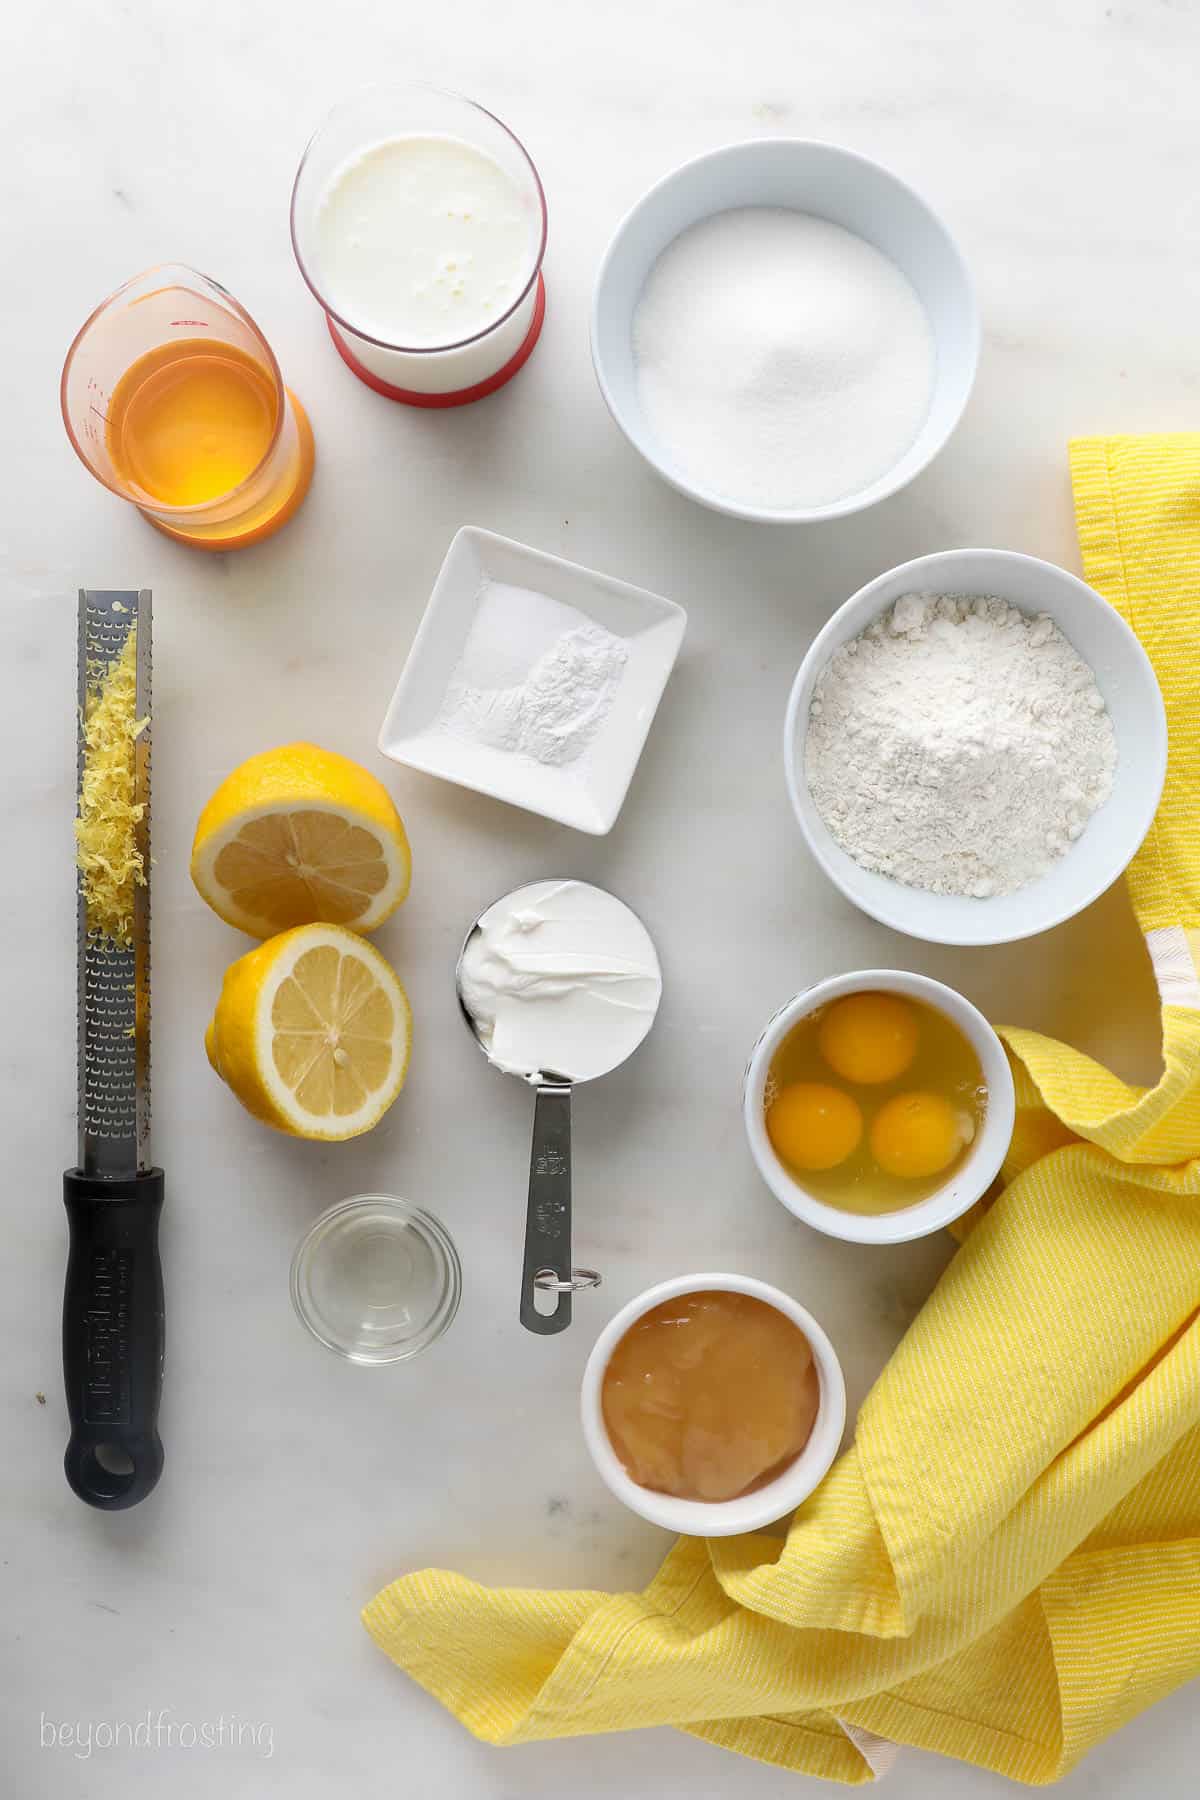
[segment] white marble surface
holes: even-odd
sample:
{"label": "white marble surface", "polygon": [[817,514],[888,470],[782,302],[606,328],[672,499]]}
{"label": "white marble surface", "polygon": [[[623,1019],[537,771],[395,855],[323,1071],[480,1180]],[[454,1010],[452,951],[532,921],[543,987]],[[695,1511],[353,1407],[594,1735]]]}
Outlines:
{"label": "white marble surface", "polygon": [[[657,1277],[718,1266],[775,1276],[821,1312],[859,1399],[944,1262],[946,1241],[875,1253],[823,1241],[788,1221],[753,1175],[737,1116],[739,1073],[760,1023],[809,978],[874,962],[915,967],[953,981],[990,1012],[1066,1034],[1134,1076],[1153,1074],[1157,1041],[1152,988],[1126,899],[1115,891],[1077,922],[1017,949],[946,953],[900,940],[847,909],[809,862],[788,814],[776,745],[787,686],[804,646],[835,604],[875,573],[920,551],[983,541],[1076,563],[1064,453],[1068,433],[1196,425],[1200,212],[1195,175],[1196,8],[1182,0],[787,5],[771,0],[384,7],[375,0],[214,0],[201,10],[63,0],[7,19],[0,188],[10,247],[4,287],[2,605],[6,951],[4,1420],[10,1451],[0,1491],[0,1752],[16,1795],[34,1797],[438,1795],[783,1799],[818,1785],[732,1759],[668,1731],[496,1753],[478,1745],[370,1646],[357,1608],[394,1573],[436,1562],[494,1582],[633,1586],[649,1575],[666,1541],[611,1503],[585,1459],[575,1421],[576,1382],[594,1332],[617,1304]],[[400,770],[388,775],[416,848],[412,902],[381,938],[411,988],[419,1034],[410,1086],[383,1128],[354,1146],[319,1149],[274,1138],[243,1115],[207,1070],[200,1040],[222,969],[245,946],[198,903],[185,867],[193,821],[216,779],[248,752],[303,734],[375,765],[374,734],[446,545],[469,520],[675,596],[690,610],[690,634],[618,829],[597,842]],[[743,525],[702,512],[655,480],[605,415],[589,366],[586,323],[591,278],[612,226],[644,187],[686,157],[744,135],[824,136],[882,158],[925,192],[958,233],[978,278],[987,331],[977,395],[949,451],[916,485],[867,516],[808,531]],[[74,1129],[71,843],[74,591],[78,585],[152,585],[156,603],[155,1145],[171,1182],[163,1232],[169,1317],[164,1479],[150,1501],[126,1516],[88,1513],[65,1489],[58,1329],[65,1237],[58,1187]],[[374,74],[420,74],[475,95],[514,123],[538,162],[550,197],[549,320],[534,361],[505,394],[458,414],[424,415],[376,399],[338,363],[289,253],[286,197],[301,142],[327,103]],[[320,463],[309,505],[267,546],[212,561],[169,544],[87,478],[65,442],[55,403],[61,354],[91,304],[136,269],[173,256],[215,273],[258,315],[314,420]],[[517,1327],[515,1296],[529,1104],[472,1049],[452,1007],[453,954],[474,909],[516,881],[562,870],[606,883],[641,910],[659,941],[669,985],[660,1023],[643,1054],[577,1103],[577,1255],[607,1275],[566,1338],[534,1341]],[[464,1253],[465,1299],[453,1333],[417,1366],[368,1372],[342,1364],[306,1338],[291,1315],[285,1276],[296,1236],[331,1199],[373,1186],[412,1195],[445,1217]],[[1200,1735],[1194,1695],[1180,1694],[1128,1729],[1065,1783],[1066,1795],[1193,1795]],[[275,1753],[40,1749],[40,1721],[135,1720],[169,1707],[175,1720],[269,1723]],[[896,1799],[984,1800],[998,1781],[909,1753],[889,1781]]]}

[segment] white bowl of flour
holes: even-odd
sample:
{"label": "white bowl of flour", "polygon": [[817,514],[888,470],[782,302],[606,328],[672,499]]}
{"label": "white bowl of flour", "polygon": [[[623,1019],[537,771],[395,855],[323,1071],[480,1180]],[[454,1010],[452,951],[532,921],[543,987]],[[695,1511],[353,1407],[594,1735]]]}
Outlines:
{"label": "white bowl of flour", "polygon": [[964,549],[919,558],[876,578],[837,611],[814,641],[793,684],[784,727],[785,771],[792,803],[808,846],[828,876],[863,911],[895,929],[927,941],[959,945],[996,944],[1035,935],[1077,914],[1120,877],[1150,829],[1165,777],[1167,736],[1163,702],[1147,654],[1120,615],[1080,579],[1049,563],[1010,551]]}
{"label": "white bowl of flour", "polygon": [[925,468],[949,438],[969,397],[978,359],[979,319],[970,277],[952,237],[922,199],[889,171],[854,152],[806,139],[767,139],[729,145],[681,166],[650,190],[620,224],[601,265],[594,296],[591,337],[596,377],[613,418],[637,451],[671,484],[700,503],[733,516],[772,522],[808,522],[851,514],[895,492]]}

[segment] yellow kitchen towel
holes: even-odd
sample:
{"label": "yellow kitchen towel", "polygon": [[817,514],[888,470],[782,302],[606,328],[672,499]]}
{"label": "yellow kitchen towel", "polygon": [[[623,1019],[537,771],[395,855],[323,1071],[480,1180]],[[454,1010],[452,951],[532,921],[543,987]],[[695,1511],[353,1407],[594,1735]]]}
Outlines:
{"label": "yellow kitchen towel", "polygon": [[1077,441],[1070,455],[1085,575],[1132,624],[1156,665],[1169,713],[1170,769],[1157,820],[1127,879],[1161,986],[1164,1075],[1152,1090],[1131,1088],[1084,1055],[1027,1030],[1006,1032],[1017,1078],[1018,1120],[1003,1193],[975,1225],[861,1409],[853,1445],[795,1516],[785,1539],[680,1540],[644,1594],[488,1590],[450,1573],[429,1570],[394,1581],[365,1608],[364,1622],[383,1650],[484,1740],[496,1744],[665,1724],[787,1769],[854,1782],[872,1779],[880,1739],[947,1754],[1033,1784],[1053,1781],[1110,1732],[1200,1669],[1200,831],[1200,436]]}

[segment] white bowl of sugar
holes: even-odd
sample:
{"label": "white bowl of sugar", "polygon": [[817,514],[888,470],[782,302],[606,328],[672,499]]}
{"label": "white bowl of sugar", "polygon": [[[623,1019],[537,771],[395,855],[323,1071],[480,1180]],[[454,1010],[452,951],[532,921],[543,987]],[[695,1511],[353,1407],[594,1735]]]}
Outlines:
{"label": "white bowl of sugar", "polygon": [[[1149,659],[1130,627],[1100,595],[1071,573],[1035,557],[996,549],[960,549],[919,557],[876,578],[840,607],[813,641],[793,683],[784,725],[784,764],[790,798],[808,847],[830,880],[866,914],[917,939],[951,945],[991,945],[1029,937],[1074,917],[1121,876],[1149,831],[1166,778],[1167,728],[1162,697]],[[960,891],[939,891],[881,870],[894,857],[895,868]],[[1049,852],[1040,869],[1030,857],[1041,840]],[[950,601],[974,618],[941,617]]]}
{"label": "white bowl of sugar", "polygon": [[675,488],[716,511],[762,522],[809,522],[852,514],[896,492],[925,468],[954,431],[973,386],[979,350],[979,317],[969,272],[949,232],[920,196],[885,168],[851,151],[809,140],[767,139],[728,145],[677,168],[647,193],[619,225],[601,265],[594,294],[591,335],[597,381],[613,418],[635,449]]}

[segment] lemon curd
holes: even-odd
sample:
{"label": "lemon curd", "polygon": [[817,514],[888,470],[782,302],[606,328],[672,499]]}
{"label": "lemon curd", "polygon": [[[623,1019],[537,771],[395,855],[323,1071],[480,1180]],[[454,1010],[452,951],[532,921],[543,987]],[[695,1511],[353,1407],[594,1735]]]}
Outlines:
{"label": "lemon curd", "polygon": [[770,1065],[764,1096],[766,1130],[777,1157],[806,1189],[825,1203],[854,1213],[881,1214],[914,1205],[943,1184],[965,1160],[985,1114],[987,1094],[979,1060],[969,1041],[944,1014],[925,1004],[894,993],[868,991],[839,998],[800,1020],[779,1047]]}
{"label": "lemon curd", "polygon": [[791,1319],[757,1297],[724,1290],[703,1290],[669,1299],[638,1318],[616,1345],[601,1385],[603,1416],[612,1447],[631,1479],[647,1489],[716,1504],[752,1492],[775,1478],[800,1455],[811,1434],[820,1408],[820,1380],[808,1339]]}

